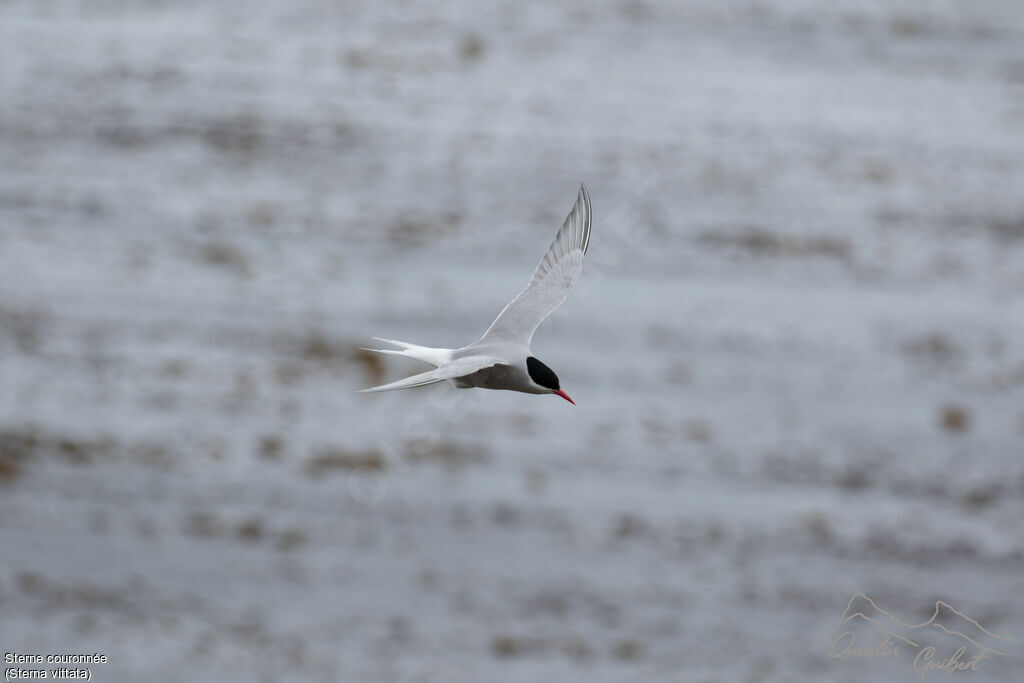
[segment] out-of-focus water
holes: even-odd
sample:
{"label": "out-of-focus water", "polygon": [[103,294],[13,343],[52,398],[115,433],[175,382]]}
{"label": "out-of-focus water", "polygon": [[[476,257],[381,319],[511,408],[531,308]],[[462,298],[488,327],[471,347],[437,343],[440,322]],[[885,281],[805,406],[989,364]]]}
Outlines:
{"label": "out-of-focus water", "polygon": [[[963,681],[1015,680],[1024,650],[1024,147],[1024,12],[1018,2],[754,3],[593,2],[579,8],[532,1],[495,9],[471,3],[261,2],[6,2],[0,12],[0,650],[28,654],[104,652],[111,661],[93,666],[94,681],[344,680],[419,681],[913,681],[913,647],[895,656],[828,658],[826,633],[859,590],[904,622],[926,622],[941,599],[1008,642]],[[577,401],[438,386],[366,397],[354,390],[419,371],[422,367],[357,351],[373,334],[443,347],[472,341],[525,282],[571,205],[580,180],[590,187],[595,219],[587,265],[573,297],[539,330],[533,348]]]}

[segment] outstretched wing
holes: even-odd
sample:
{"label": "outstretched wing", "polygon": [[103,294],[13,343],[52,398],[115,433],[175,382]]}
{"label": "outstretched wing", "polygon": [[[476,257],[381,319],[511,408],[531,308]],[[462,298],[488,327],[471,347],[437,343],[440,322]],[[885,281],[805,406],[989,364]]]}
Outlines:
{"label": "outstretched wing", "polygon": [[468,356],[451,361],[435,369],[386,384],[362,390],[360,392],[376,392],[416,387],[435,383],[448,379],[453,379],[471,374],[485,368],[501,364],[502,360],[488,356]]}
{"label": "outstretched wing", "polygon": [[589,195],[585,185],[581,185],[576,203],[539,264],[526,288],[501,311],[480,340],[505,340],[529,343],[536,329],[545,318],[566,299],[582,270],[583,260],[589,244],[591,225],[591,209]]}

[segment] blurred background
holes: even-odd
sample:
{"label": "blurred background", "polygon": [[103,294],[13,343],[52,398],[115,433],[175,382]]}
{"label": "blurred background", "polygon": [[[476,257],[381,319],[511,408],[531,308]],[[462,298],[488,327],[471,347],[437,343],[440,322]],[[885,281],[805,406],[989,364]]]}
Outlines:
{"label": "blurred background", "polygon": [[[942,599],[995,633],[1019,639],[964,679],[1016,681],[1024,654],[1024,9],[1018,0],[853,2],[600,0],[584,4],[258,0],[254,2],[0,1],[0,650],[27,653],[106,653],[94,681],[277,681],[293,676],[342,681],[913,681],[912,656],[832,660],[819,638],[860,590],[905,622],[925,621]],[[417,364],[358,351],[375,335],[445,347],[471,342],[525,282],[573,203],[580,180],[589,185],[595,218],[587,266],[571,299],[538,331],[533,347],[575,400],[437,386],[367,397],[355,390],[423,370]]]}

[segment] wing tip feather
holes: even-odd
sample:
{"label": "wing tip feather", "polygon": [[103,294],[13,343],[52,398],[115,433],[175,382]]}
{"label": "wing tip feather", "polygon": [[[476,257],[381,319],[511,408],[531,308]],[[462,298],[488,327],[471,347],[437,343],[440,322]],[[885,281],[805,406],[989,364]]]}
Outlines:
{"label": "wing tip feather", "polygon": [[584,224],[582,230],[581,248],[585,256],[589,245],[591,230],[591,221],[592,213],[589,193],[585,184],[581,180],[579,194],[584,206]]}

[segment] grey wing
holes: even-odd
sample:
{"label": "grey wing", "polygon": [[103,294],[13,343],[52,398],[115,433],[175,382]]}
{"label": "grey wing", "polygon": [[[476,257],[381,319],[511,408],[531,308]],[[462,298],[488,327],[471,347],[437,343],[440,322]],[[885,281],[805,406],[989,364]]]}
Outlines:
{"label": "grey wing", "polygon": [[529,343],[536,329],[545,318],[566,299],[582,270],[583,260],[589,244],[591,225],[591,209],[589,195],[585,185],[581,184],[576,202],[535,271],[526,288],[502,310],[479,341],[502,339]]}
{"label": "grey wing", "polygon": [[500,359],[488,356],[467,356],[449,362],[435,369],[386,384],[361,390],[363,393],[384,391],[416,387],[431,384],[449,379],[453,379],[471,374],[485,368],[503,363]]}

